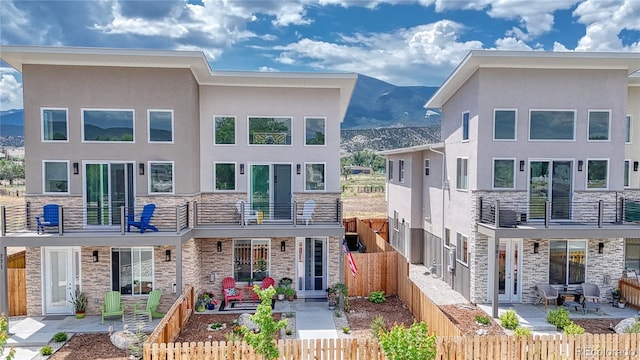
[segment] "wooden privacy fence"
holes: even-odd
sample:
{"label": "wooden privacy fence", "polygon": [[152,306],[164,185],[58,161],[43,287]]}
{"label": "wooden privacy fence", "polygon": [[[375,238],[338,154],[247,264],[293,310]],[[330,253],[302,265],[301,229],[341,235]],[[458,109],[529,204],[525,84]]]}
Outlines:
{"label": "wooden privacy fence", "polygon": [[[343,224],[346,233],[358,233],[362,242],[366,241],[364,237],[368,238],[373,237],[375,238],[373,234],[377,234],[384,242],[388,243],[388,219],[384,218],[364,219],[352,218],[343,219]],[[368,247],[367,245],[367,252],[375,252]],[[380,251],[390,251],[388,250],[377,250]],[[367,234],[371,232],[371,236]]]}
{"label": "wooden privacy fence", "polygon": [[9,316],[15,316],[26,315],[27,311],[26,304],[27,304],[26,297],[26,268],[7,268],[8,290],[8,310]]}
{"label": "wooden privacy fence", "polygon": [[640,308],[640,285],[637,278],[621,278],[619,281],[620,294],[622,298],[626,299],[628,305],[638,309]]}
{"label": "wooden privacy fence", "polygon": [[395,251],[389,252],[367,253],[358,253],[352,252],[353,259],[357,266],[358,272],[354,278],[349,270],[349,263],[347,257],[344,255],[344,266],[345,272],[344,277],[344,281],[347,286],[349,296],[368,296],[373,291],[383,291],[387,295],[397,295],[397,289],[396,277],[398,255]]}
{"label": "wooden privacy fence", "polygon": [[144,359],[149,359],[147,351],[151,349],[151,344],[171,343],[177,339],[182,329],[189,318],[192,315],[194,307],[194,287],[189,285],[177,299],[158,325],[151,334],[144,344]]}

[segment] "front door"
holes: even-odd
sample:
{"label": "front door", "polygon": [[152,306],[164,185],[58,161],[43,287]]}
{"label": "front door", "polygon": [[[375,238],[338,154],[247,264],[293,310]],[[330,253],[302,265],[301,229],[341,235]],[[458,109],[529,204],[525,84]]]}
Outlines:
{"label": "front door", "polygon": [[250,168],[250,202],[253,210],[262,211],[264,220],[291,220],[292,195],[291,186],[291,164],[253,164]]}
{"label": "front door", "polygon": [[498,276],[499,280],[498,287],[498,296],[499,302],[517,302],[521,301],[521,274],[519,270],[522,268],[521,264],[522,260],[521,257],[522,241],[517,239],[501,239],[499,245],[498,254],[499,258],[498,265]]}
{"label": "front door", "polygon": [[133,184],[134,180],[133,163],[85,163],[85,224],[91,226],[119,225],[121,221],[120,210],[121,205],[127,207],[129,212],[133,212],[134,204],[134,188]]}
{"label": "front door", "polygon": [[572,189],[572,161],[568,160],[546,160],[542,161],[531,161],[530,165],[529,188],[529,219],[544,219],[544,207],[545,201],[550,201],[550,205],[551,209],[550,218],[556,220],[562,220],[571,219]]}
{"label": "front door", "polygon": [[70,302],[71,298],[71,294],[80,289],[80,273],[79,269],[80,263],[80,252],[79,248],[54,247],[44,247],[44,275],[43,280],[44,314],[74,314],[74,307]]}
{"label": "front door", "polygon": [[296,286],[296,290],[299,296],[309,298],[321,298],[326,296],[328,268],[327,259],[327,238],[297,238],[296,247],[296,277],[297,281]]}

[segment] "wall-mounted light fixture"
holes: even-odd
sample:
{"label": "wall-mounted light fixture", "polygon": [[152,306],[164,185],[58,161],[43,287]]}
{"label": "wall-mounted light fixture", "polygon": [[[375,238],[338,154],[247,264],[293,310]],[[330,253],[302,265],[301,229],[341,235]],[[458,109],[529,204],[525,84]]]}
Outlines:
{"label": "wall-mounted light fixture", "polygon": [[223,242],[219,241],[217,243],[217,252],[222,252],[222,243]]}
{"label": "wall-mounted light fixture", "polygon": [[177,293],[177,287],[176,283],[173,283],[172,286],[172,293],[175,294]]}
{"label": "wall-mounted light fixture", "polygon": [[165,261],[169,262],[170,260],[171,262],[171,250],[169,249],[168,248],[165,252]]}
{"label": "wall-mounted light fixture", "polygon": [[523,160],[522,159],[519,163],[519,171],[523,172],[525,169],[525,161]]}
{"label": "wall-mounted light fixture", "polygon": [[94,250],[92,255],[93,261],[94,262],[98,262],[99,260],[99,252],[96,250]]}
{"label": "wall-mounted light fixture", "polygon": [[638,161],[634,161],[633,166],[633,171],[636,172],[638,171],[639,167],[639,163]]}
{"label": "wall-mounted light fixture", "polygon": [[282,240],[284,241],[281,241],[280,248],[281,251],[284,252],[286,251],[286,241]]}
{"label": "wall-mounted light fixture", "polygon": [[539,242],[534,242],[533,247],[533,251],[535,254],[539,253]]}
{"label": "wall-mounted light fixture", "polygon": [[583,167],[584,163],[582,160],[579,160],[578,163],[578,171],[583,171]]}
{"label": "wall-mounted light fixture", "polygon": [[139,166],[139,175],[144,175],[145,171],[145,167],[144,163],[140,163]]}
{"label": "wall-mounted light fixture", "polygon": [[599,242],[598,245],[598,252],[599,254],[603,254],[604,244],[603,242]]}
{"label": "wall-mounted light fixture", "polygon": [[79,174],[79,164],[78,162],[74,162],[73,165],[73,172],[75,175]]}
{"label": "wall-mounted light fixture", "polygon": [[301,164],[296,164],[296,172],[299,176],[301,173]]}
{"label": "wall-mounted light fixture", "polygon": [[216,279],[216,273],[215,271],[211,271],[209,275],[209,281],[210,283],[214,283]]}
{"label": "wall-mounted light fixture", "polygon": [[244,175],[245,171],[245,166],[244,164],[240,164],[239,167],[241,176],[242,175]]}

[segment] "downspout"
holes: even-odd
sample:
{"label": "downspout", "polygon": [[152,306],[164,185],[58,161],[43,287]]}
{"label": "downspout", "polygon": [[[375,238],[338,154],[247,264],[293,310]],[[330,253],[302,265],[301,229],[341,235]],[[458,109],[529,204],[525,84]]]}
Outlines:
{"label": "downspout", "polygon": [[445,172],[446,168],[445,159],[446,161],[445,153],[434,149],[433,147],[430,147],[430,151],[441,155],[442,157],[441,182],[442,181],[441,187],[442,191],[441,214],[441,259],[440,263],[441,269],[441,275],[439,279],[442,280],[444,277],[444,267],[445,245],[445,197],[446,179]]}

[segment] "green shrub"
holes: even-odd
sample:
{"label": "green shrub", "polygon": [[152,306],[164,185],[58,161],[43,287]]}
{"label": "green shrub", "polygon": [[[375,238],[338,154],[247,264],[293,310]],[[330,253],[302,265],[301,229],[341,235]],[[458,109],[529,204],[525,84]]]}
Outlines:
{"label": "green shrub", "polygon": [[385,302],[386,300],[384,293],[384,291],[374,291],[370,293],[369,297],[369,301],[377,304]]}
{"label": "green shrub", "polygon": [[514,331],[514,336],[520,337],[524,337],[531,336],[533,333],[531,329],[523,327],[518,326]]}
{"label": "green shrub", "polygon": [[499,316],[500,321],[502,327],[513,330],[517,328],[519,324],[519,320],[516,313],[514,309],[509,309]]}
{"label": "green shrub", "polygon": [[40,350],[40,354],[44,356],[47,356],[52,354],[53,352],[53,350],[51,346],[47,345],[45,346],[43,346]]}
{"label": "green shrub", "polygon": [[475,317],[475,321],[480,324],[483,325],[488,325],[490,322],[490,318],[487,316],[480,315],[476,315]]}
{"label": "green shrub", "polygon": [[350,327],[346,326],[342,327],[342,329],[343,333],[348,334],[350,330]]}
{"label": "green shrub", "polygon": [[413,324],[408,329],[403,326],[395,325],[389,332],[380,332],[379,337],[380,346],[389,360],[413,360],[417,359],[424,360],[433,360],[436,356],[436,335],[428,335],[428,326],[423,322]]}
{"label": "green shrub", "polygon": [[287,328],[285,332],[285,334],[289,336],[292,335],[292,329]]}
{"label": "green shrub", "polygon": [[371,329],[372,337],[376,339],[378,339],[381,332],[386,332],[387,330],[387,326],[382,316],[378,316],[372,321],[371,325]]}
{"label": "green shrub", "polygon": [[624,333],[640,333],[640,319],[636,319],[632,325],[633,326],[631,326],[624,330]]}
{"label": "green shrub", "polygon": [[262,291],[258,285],[254,285],[253,290],[258,296],[261,301],[256,310],[255,314],[250,316],[250,320],[257,324],[260,331],[256,333],[247,329],[246,327],[242,326],[242,333],[246,342],[254,349],[257,354],[262,355],[264,359],[269,360],[277,359],[280,355],[279,350],[275,341],[275,334],[282,329],[287,328],[287,319],[275,321],[272,316],[271,300],[276,293],[272,286]]}
{"label": "green shrub", "polygon": [[571,324],[571,320],[569,318],[569,314],[568,310],[563,307],[561,307],[556,310],[550,310],[546,318],[546,321],[560,329],[563,329],[570,324]]}
{"label": "green shrub", "polygon": [[54,333],[52,340],[55,342],[64,342],[68,339],[68,335],[64,332],[59,332],[55,334]]}
{"label": "green shrub", "polygon": [[565,326],[564,329],[564,334],[567,335],[580,335],[585,333],[585,329],[579,325],[572,322],[571,323]]}
{"label": "green shrub", "polygon": [[[3,313],[0,313],[0,353],[3,353],[5,350],[7,340],[9,339],[8,330],[9,325]],[[15,354],[15,350],[12,346],[5,355],[7,360],[12,360]]]}

